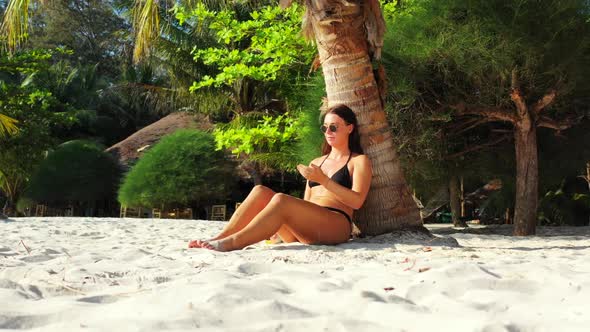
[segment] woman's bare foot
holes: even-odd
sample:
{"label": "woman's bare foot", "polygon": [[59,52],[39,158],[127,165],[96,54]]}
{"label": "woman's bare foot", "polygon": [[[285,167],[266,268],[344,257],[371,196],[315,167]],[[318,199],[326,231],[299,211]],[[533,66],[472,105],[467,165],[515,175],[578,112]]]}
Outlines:
{"label": "woman's bare foot", "polygon": [[200,242],[201,246],[199,247],[206,249],[218,251],[222,251],[222,252],[234,250],[231,245],[234,242],[230,239],[225,238],[227,239],[215,240],[205,240]]}
{"label": "woman's bare foot", "polygon": [[208,242],[218,240],[222,238],[220,236],[216,236],[216,237],[204,240],[199,239],[190,241],[188,245],[188,248],[201,248],[204,242]]}
{"label": "woman's bare foot", "polygon": [[276,233],[269,238],[271,239],[266,240],[265,243],[270,244],[278,244],[283,242],[283,241],[280,237],[278,233]]}
{"label": "woman's bare foot", "polygon": [[202,240],[193,240],[189,242],[188,247],[189,248],[200,248],[201,246]]}

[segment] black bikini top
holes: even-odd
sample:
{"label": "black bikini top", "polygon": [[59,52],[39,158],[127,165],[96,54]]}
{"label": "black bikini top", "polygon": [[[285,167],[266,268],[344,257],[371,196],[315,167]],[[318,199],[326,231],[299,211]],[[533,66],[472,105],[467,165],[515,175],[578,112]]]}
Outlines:
{"label": "black bikini top", "polygon": [[[345,165],[331,176],[330,179],[339,184],[349,189],[353,188],[352,187],[352,182],[350,174],[347,165],[351,158],[352,154],[351,152]],[[316,186],[321,185],[317,182],[309,181],[309,188]],[[322,161],[319,167],[321,167],[329,155]]]}

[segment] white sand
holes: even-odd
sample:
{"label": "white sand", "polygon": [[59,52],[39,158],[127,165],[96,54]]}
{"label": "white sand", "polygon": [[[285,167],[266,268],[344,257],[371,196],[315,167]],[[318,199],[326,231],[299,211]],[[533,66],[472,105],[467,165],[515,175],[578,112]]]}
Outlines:
{"label": "white sand", "polygon": [[[224,223],[205,221],[128,219],[57,218],[24,218],[0,223],[0,328],[12,330],[30,329],[41,331],[183,331],[200,328],[206,331],[559,331],[590,331],[590,228],[540,229],[541,237],[517,238],[502,235],[454,234],[439,237],[433,241],[419,235],[385,236],[334,246],[309,246],[298,244],[267,245],[262,243],[251,249],[228,253],[186,248],[188,240],[211,236],[221,229]],[[448,227],[437,232],[454,232]],[[500,227],[498,231],[508,233],[508,229]]]}

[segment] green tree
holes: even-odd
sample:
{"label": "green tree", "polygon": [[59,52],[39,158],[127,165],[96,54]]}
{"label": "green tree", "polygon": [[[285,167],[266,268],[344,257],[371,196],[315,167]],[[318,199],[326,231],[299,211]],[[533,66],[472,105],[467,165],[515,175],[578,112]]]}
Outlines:
{"label": "green tree", "polygon": [[74,52],[56,59],[66,61],[74,66],[83,65],[96,65],[97,76],[111,81],[120,77],[122,65],[129,60],[132,46],[132,38],[130,38],[130,24],[120,15],[115,0],[90,0],[86,1],[64,0],[52,0],[44,3],[43,9],[31,19],[31,23],[34,27],[26,47],[33,48],[44,48],[49,49],[57,47],[64,47]]}
{"label": "green tree", "polygon": [[[226,121],[248,114],[256,113],[254,121],[261,118],[260,113],[282,114],[286,111],[286,96],[284,92],[294,87],[295,78],[307,71],[315,51],[300,35],[299,28],[303,10],[296,6],[284,12],[276,5],[256,5],[250,8],[235,3],[221,8],[198,3],[190,6],[178,6],[174,8],[175,17],[181,27],[200,31],[208,37],[191,48],[191,56],[197,67],[201,68],[200,75],[196,76],[190,87],[191,93],[215,92],[229,102],[225,109],[230,112],[221,121]],[[249,119],[237,119],[247,124]]]}
{"label": "green tree", "polygon": [[194,59],[214,68],[218,71],[214,76],[204,76],[200,81],[193,84],[191,90],[209,86],[231,86],[237,81],[247,78],[256,81],[263,82],[274,81],[291,68],[296,67],[308,67],[316,51],[300,36],[299,27],[303,11],[301,7],[295,5],[286,10],[282,10],[277,6],[265,6],[250,13],[250,18],[246,20],[239,20],[235,11],[227,9],[220,11],[213,11],[208,9],[203,5],[198,5],[189,12],[185,7],[175,6],[176,16],[182,25],[187,21],[193,21],[206,26],[213,31],[218,43],[216,47],[194,49]]}
{"label": "green tree", "polygon": [[[229,149],[237,158],[245,157],[249,160],[264,166],[290,171],[294,171],[298,160],[294,146],[295,141],[300,140],[297,119],[289,117],[289,113],[275,117],[265,116],[254,126],[241,126],[236,128],[229,126],[221,127],[220,125],[214,132],[217,150]],[[254,184],[261,184],[260,177],[255,177]]]}
{"label": "green tree", "polygon": [[229,168],[221,152],[215,150],[215,141],[211,134],[195,130],[181,130],[166,136],[142,157],[126,176],[118,194],[118,200],[122,205],[144,207],[181,207],[198,205],[218,199],[222,199],[226,194],[229,175]]}
{"label": "green tree", "polygon": [[50,131],[50,124],[60,121],[50,109],[56,101],[49,93],[38,91],[24,92],[5,86],[0,89],[0,110],[19,121],[19,131],[15,134],[8,137],[0,138],[0,188],[8,198],[6,215],[13,211],[14,205],[28,181],[35,167],[43,158],[45,153],[52,145],[54,141]]}
{"label": "green tree", "polygon": [[31,178],[23,196],[23,198],[36,202],[63,206],[74,203],[86,203],[93,204],[98,201],[109,199],[115,195],[119,182],[121,170],[111,155],[105,152],[103,147],[93,142],[79,140],[63,143],[49,153],[47,157],[43,160]]}
{"label": "green tree", "polygon": [[515,181],[515,235],[534,235],[538,200],[538,165],[537,128],[549,128],[560,132],[574,125],[583,115],[590,86],[586,78],[590,69],[590,27],[588,23],[589,3],[583,0],[553,1],[520,1],[516,2],[494,1],[423,1],[406,2],[392,14],[392,23],[395,27],[390,40],[393,66],[393,85],[398,95],[398,106],[421,114],[424,119],[446,121],[446,130],[462,134],[444,143],[452,146],[445,151],[454,153],[493,146],[500,142],[514,140],[516,170]]}
{"label": "green tree", "polygon": [[0,138],[0,188],[8,198],[7,209],[13,210],[14,204],[19,197],[27,183],[34,169],[43,158],[46,151],[56,143],[54,133],[70,126],[75,120],[67,105],[60,103],[50,92],[36,86],[32,80],[35,75],[48,70],[53,51],[45,50],[33,50],[33,51],[18,53],[11,57],[5,54],[0,55],[0,113],[10,117],[18,121],[19,129],[14,135]]}

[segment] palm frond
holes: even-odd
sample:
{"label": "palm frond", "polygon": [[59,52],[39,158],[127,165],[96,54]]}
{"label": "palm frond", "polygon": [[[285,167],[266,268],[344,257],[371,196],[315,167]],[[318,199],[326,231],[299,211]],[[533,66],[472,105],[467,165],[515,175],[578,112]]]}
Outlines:
{"label": "palm frond", "polygon": [[18,131],[18,127],[15,125],[19,122],[18,121],[14,119],[4,115],[0,114],[0,137],[4,137],[4,136],[16,134]]}
{"label": "palm frond", "polygon": [[133,23],[135,34],[135,46],[133,56],[135,62],[138,63],[139,61],[148,57],[150,53],[150,48],[154,40],[160,35],[160,19],[159,4],[157,0],[136,0],[134,8],[134,18]]}
{"label": "palm frond", "polygon": [[28,34],[29,24],[29,8],[30,0],[10,0],[4,15],[3,21],[0,27],[0,35],[6,37],[5,46],[10,52],[14,52],[26,38]]}

